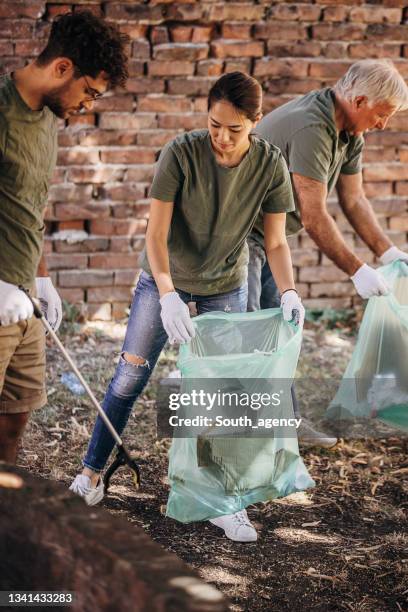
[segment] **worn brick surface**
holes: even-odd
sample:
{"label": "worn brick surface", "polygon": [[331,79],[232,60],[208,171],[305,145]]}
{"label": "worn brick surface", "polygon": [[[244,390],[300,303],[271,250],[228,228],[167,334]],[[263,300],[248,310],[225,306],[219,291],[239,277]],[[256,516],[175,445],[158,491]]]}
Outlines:
{"label": "worn brick surface", "polygon": [[[89,317],[106,319],[124,316],[139,272],[137,258],[143,247],[148,213],[148,192],[158,154],[167,142],[183,131],[206,126],[206,96],[212,84],[224,71],[247,70],[260,81],[264,90],[264,113],[297,96],[333,83],[353,61],[368,57],[383,57],[395,60],[404,77],[408,79],[408,17],[406,1],[323,0],[291,2],[192,0],[175,1],[85,0],[80,1],[4,0],[0,5],[0,71],[4,72],[19,67],[42,49],[54,15],[76,8],[85,7],[108,18],[130,36],[130,77],[126,89],[110,93],[96,104],[92,112],[71,118],[59,135],[58,165],[50,188],[46,248],[50,270],[64,298],[72,302],[87,301]],[[408,112],[395,115],[385,132],[367,134],[363,173],[366,193],[371,199],[381,225],[400,248],[407,248],[408,220]],[[309,236],[304,233],[290,240],[299,289],[306,305],[342,307],[358,303],[349,281],[317,248]],[[329,208],[336,219],[346,241],[369,264],[375,259],[354,232],[332,199]],[[81,233],[76,243],[65,240],[62,230]]]}

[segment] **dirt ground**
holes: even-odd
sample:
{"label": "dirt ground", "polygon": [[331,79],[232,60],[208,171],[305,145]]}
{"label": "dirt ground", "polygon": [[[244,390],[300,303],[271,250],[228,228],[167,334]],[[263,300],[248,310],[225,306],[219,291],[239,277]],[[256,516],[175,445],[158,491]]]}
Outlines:
{"label": "dirt ground", "polygon": [[[247,513],[259,532],[258,543],[241,544],[228,541],[220,530],[208,523],[180,524],[163,516],[160,511],[167,498],[167,440],[158,442],[155,437],[155,385],[151,384],[135,408],[124,437],[129,449],[145,460],[142,471],[142,487],[135,491],[128,473],[124,471],[115,477],[110,495],[103,502],[104,508],[144,528],[153,539],[194,567],[205,580],[214,584],[229,597],[232,611],[334,611],[375,612],[408,610],[407,453],[407,438],[397,436],[379,439],[341,440],[333,450],[306,449],[301,453],[317,487],[306,492],[250,507]],[[18,463],[33,472],[69,485],[79,468],[92,428],[94,413],[85,396],[75,396],[60,383],[61,373],[69,370],[51,343],[48,350],[48,380],[49,402],[46,408],[36,412],[28,428]],[[71,324],[62,329],[61,337],[101,400],[118,358],[125,327],[119,324]],[[352,326],[332,320],[307,324],[299,369],[303,376],[318,379],[322,369],[334,377],[341,375],[353,349],[355,337],[349,333]],[[154,375],[156,382],[175,368],[176,354],[166,350]],[[305,403],[314,401],[312,388]]]}

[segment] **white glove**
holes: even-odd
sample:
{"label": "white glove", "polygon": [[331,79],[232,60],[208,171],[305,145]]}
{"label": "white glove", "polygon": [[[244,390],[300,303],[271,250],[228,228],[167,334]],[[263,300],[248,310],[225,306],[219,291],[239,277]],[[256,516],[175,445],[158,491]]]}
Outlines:
{"label": "white glove", "polygon": [[17,322],[21,320],[29,319],[33,314],[33,305],[25,293],[16,286],[0,280],[0,322],[3,327]]}
{"label": "white glove", "polygon": [[386,295],[390,292],[390,288],[380,273],[366,264],[363,264],[351,278],[357,292],[363,299],[367,299],[373,296]]}
{"label": "white glove", "polygon": [[39,299],[42,313],[52,328],[57,332],[62,320],[62,304],[61,299],[52,282],[51,277],[36,277],[36,288],[37,298]]}
{"label": "white glove", "polygon": [[181,299],[177,292],[168,292],[159,300],[162,307],[161,314],[162,323],[171,343],[184,343],[190,341],[195,335],[195,330],[190,318],[189,308]]}
{"label": "white glove", "polygon": [[301,299],[295,289],[289,289],[282,294],[280,306],[283,311],[283,318],[287,321],[292,321],[301,327],[303,326],[305,317],[305,310],[301,302]]}
{"label": "white glove", "polygon": [[392,246],[381,255],[380,260],[382,264],[386,265],[395,261],[400,260],[408,264],[408,254],[394,246]]}

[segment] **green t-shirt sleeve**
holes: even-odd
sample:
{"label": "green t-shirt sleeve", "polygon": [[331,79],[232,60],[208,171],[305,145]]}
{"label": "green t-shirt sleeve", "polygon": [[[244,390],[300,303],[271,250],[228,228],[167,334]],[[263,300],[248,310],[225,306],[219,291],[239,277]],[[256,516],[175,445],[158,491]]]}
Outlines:
{"label": "green t-shirt sleeve", "polygon": [[281,153],[280,152],[277,159],[275,162],[275,169],[271,185],[266,194],[261,207],[263,212],[270,213],[290,212],[295,210],[294,200],[290,176],[286,162]]}
{"label": "green t-shirt sleeve", "polygon": [[7,123],[2,113],[0,111],[0,161],[1,161],[5,154],[7,137]]}
{"label": "green t-shirt sleeve", "polygon": [[183,185],[184,179],[184,174],[178,157],[175,151],[175,144],[173,140],[165,146],[161,152],[157,163],[153,180],[150,190],[149,197],[168,202],[174,202],[177,194]]}
{"label": "green t-shirt sleeve", "polygon": [[307,177],[311,178],[326,184],[328,183],[329,171],[332,158],[332,140],[324,125],[316,124],[301,129],[294,133],[289,140],[288,163],[289,171]]}
{"label": "green t-shirt sleeve", "polygon": [[350,174],[348,175],[356,174],[362,171],[362,152],[364,144],[364,141],[362,137],[360,137],[355,144],[351,149],[348,155],[346,160],[342,166],[340,172],[343,174]]}

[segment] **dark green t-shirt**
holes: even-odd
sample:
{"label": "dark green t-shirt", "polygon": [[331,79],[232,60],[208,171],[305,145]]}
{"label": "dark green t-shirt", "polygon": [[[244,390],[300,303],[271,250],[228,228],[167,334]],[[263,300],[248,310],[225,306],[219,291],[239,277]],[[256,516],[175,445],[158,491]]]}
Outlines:
{"label": "dark green t-shirt", "polygon": [[[217,162],[212,148],[208,130],[200,130],[181,135],[165,146],[160,155],[150,193],[151,197],[167,202],[175,202],[168,241],[170,269],[174,284],[179,289],[199,295],[219,294],[237,288],[246,281],[247,275],[248,252],[246,239],[261,208],[266,213],[279,213],[294,210],[294,205],[289,173],[280,151],[274,146],[255,136],[251,137],[250,148],[238,166],[231,168],[220,166]],[[145,250],[142,255],[141,267],[151,275]]]}
{"label": "dark green t-shirt", "polygon": [[[287,163],[290,173],[295,173],[326,183],[329,193],[335,185],[340,173],[353,174],[361,171],[363,142],[363,136],[354,136],[344,131],[339,133],[336,128],[335,119],[334,94],[331,87],[320,90],[313,91],[274,110],[264,117],[256,128],[256,134],[280,148]],[[303,228],[298,210],[287,215],[286,231],[289,236]],[[263,224],[261,216],[257,221],[250,237],[263,245]]]}
{"label": "dark green t-shirt", "polygon": [[47,200],[48,187],[56,164],[57,148],[57,118],[46,106],[40,111],[33,111],[28,107],[19,94],[10,75],[0,76],[0,279],[10,283],[31,287],[34,281],[42,251],[44,227],[43,215]]}

